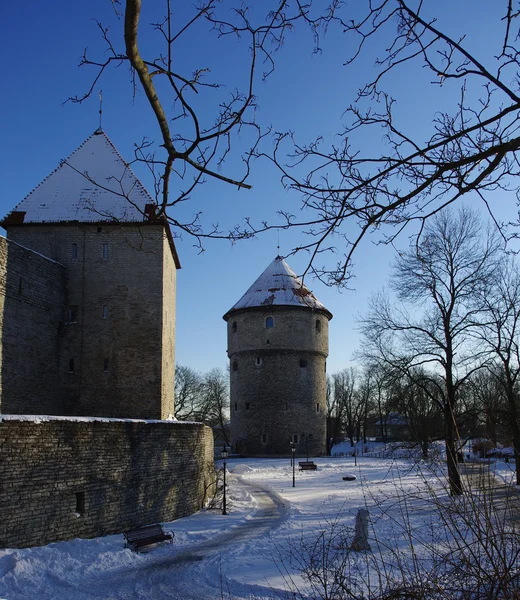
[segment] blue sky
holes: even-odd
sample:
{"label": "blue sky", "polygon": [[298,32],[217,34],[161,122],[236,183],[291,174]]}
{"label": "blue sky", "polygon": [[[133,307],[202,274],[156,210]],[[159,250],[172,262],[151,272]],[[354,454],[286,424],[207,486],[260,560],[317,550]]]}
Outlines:
{"label": "blue sky", "polygon": [[[110,0],[96,0],[86,3],[54,0],[51,5],[33,0],[28,3],[8,2],[4,7],[0,28],[0,52],[10,67],[4,71],[0,102],[3,139],[0,152],[3,192],[0,198],[0,213],[6,214],[98,127],[98,93],[82,105],[62,104],[68,97],[83,93],[90,84],[92,71],[76,67],[86,45],[95,57],[104,55],[94,17],[112,25],[114,40],[119,38],[122,24],[115,19]],[[226,242],[207,241],[205,253],[200,254],[186,234],[176,242],[182,266],[178,276],[177,321],[177,362],[201,371],[226,366],[226,330],[222,315],[235,303],[277,254],[278,234],[273,231],[233,246]],[[277,70],[258,90],[258,119],[278,130],[293,129],[302,143],[320,135],[333,142],[335,132],[340,131],[342,114],[373,65],[374,54],[352,69],[342,67],[349,47],[341,32],[333,32],[323,41],[323,54],[312,55],[312,40],[307,31],[291,35],[278,58]],[[384,285],[395,250],[387,246],[377,246],[367,239],[356,254],[354,289],[340,292],[309,278],[305,282],[334,315],[330,329],[329,374],[348,366],[359,342],[355,327],[355,316],[365,311],[370,294]],[[221,183],[208,183],[197,190],[190,205],[181,207],[186,215],[203,209],[207,223],[219,222],[221,226],[232,226],[246,216],[273,221],[280,207],[299,215],[301,198],[282,189],[275,172],[267,163],[257,162],[250,179],[253,190],[239,192]],[[133,144],[146,136],[156,140],[160,137],[149,107],[140,94],[133,98],[126,65],[111,69],[96,88],[103,90],[103,128],[126,160],[133,158]],[[430,75],[420,70],[399,72],[391,82],[392,91],[402,96],[398,117],[426,131],[433,112],[454,99],[447,90],[428,85]],[[467,34],[476,51],[485,52],[483,38],[490,42],[494,35],[488,0],[431,3],[442,14],[450,15],[443,25]],[[227,78],[241,67],[241,59],[231,39],[219,44],[214,36],[195,36],[185,46],[186,61],[207,60],[213,64],[215,78]],[[279,244],[282,255],[301,242],[301,232],[280,232]],[[516,219],[514,200],[497,198],[497,209],[504,220]],[[300,274],[306,266],[306,254],[287,258],[293,270]],[[136,166],[135,171],[148,189],[153,186],[146,171]],[[362,140],[367,152],[381,143],[378,136]],[[232,174],[239,169],[239,161],[229,163]],[[406,235],[397,244],[407,246]],[[143,43],[154,43],[145,35]]]}

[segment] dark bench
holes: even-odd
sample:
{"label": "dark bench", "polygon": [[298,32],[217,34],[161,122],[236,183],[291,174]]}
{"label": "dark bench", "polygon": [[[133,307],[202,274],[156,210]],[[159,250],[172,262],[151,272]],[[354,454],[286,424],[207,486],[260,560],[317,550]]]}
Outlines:
{"label": "dark bench", "polygon": [[154,524],[130,530],[123,533],[126,540],[125,547],[130,547],[137,552],[139,552],[139,548],[149,545],[169,540],[173,544],[174,532],[165,532],[160,524]]}
{"label": "dark bench", "polygon": [[300,471],[309,470],[317,470],[317,466],[314,462],[310,461],[303,461],[298,463],[299,465],[299,469]]}

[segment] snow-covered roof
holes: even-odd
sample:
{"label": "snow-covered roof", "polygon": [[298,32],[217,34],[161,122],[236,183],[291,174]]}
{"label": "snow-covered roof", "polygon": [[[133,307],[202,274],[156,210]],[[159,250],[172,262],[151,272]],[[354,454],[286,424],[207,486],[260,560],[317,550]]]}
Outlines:
{"label": "snow-covered roof", "polygon": [[117,221],[131,223],[148,221],[154,214],[155,202],[121,156],[106,134],[99,128],[89,137],[45,179],[21,201],[5,219],[2,225],[30,223],[91,222]]}
{"label": "snow-covered roof", "polygon": [[330,320],[333,316],[296,275],[282,257],[277,256],[242,297],[223,317],[225,321],[234,310],[271,306],[291,306],[309,308],[325,312]]}

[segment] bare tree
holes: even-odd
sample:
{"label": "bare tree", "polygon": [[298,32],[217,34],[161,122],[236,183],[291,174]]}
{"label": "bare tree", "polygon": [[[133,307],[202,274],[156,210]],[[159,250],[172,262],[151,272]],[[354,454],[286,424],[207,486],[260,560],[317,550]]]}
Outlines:
{"label": "bare tree", "polygon": [[230,444],[229,435],[229,380],[225,373],[219,368],[214,368],[204,376],[203,389],[203,421],[210,426],[219,428],[226,442]]}
{"label": "bare tree", "polygon": [[[366,0],[351,4],[333,0],[327,4],[283,0],[225,5],[215,0],[200,0],[189,16],[166,0],[154,26],[163,49],[149,57],[140,46],[141,0],[122,0],[124,31],[120,39],[111,39],[108,27],[98,23],[107,51],[100,60],[85,53],[80,64],[94,68],[92,84],[85,94],[72,99],[79,102],[90,96],[111,65],[129,64],[136,89],[143,90],[157,123],[158,144],[145,141],[136,147],[136,158],[146,163],[156,179],[157,215],[195,236],[200,246],[205,235],[236,240],[273,228],[297,227],[310,236],[292,251],[309,250],[309,269],[326,282],[341,285],[349,280],[354,252],[366,236],[375,233],[379,242],[390,243],[412,221],[423,226],[426,219],[470,192],[488,207],[494,191],[517,191],[520,170],[516,155],[520,145],[516,119],[520,107],[517,21],[520,13],[509,0],[487,3],[488,17],[500,34],[480,44],[481,29],[470,30],[465,19],[455,20],[450,13],[439,15],[436,4],[414,0]],[[374,72],[364,67],[369,76],[345,110],[335,140],[302,140],[293,132],[274,133],[274,151],[268,150],[259,142],[271,132],[258,124],[255,113],[257,84],[273,71],[275,54],[287,41],[287,32],[300,25],[309,27],[314,37],[314,51],[321,51],[320,37],[332,29],[345,35],[344,60],[347,69],[355,67],[374,51],[378,53]],[[191,219],[181,221],[175,208],[189,199],[196,187],[207,179],[216,179],[240,189],[247,189],[252,157],[266,157],[280,170],[282,186],[296,191],[303,200],[301,218],[282,208],[280,221],[255,224],[246,219],[245,225],[202,227],[198,208]],[[177,49],[187,39],[196,39],[202,35],[212,36],[216,43],[232,37],[240,42],[236,54],[248,59],[229,71],[232,79],[223,81],[210,80],[209,61],[194,69],[186,65],[185,54]],[[426,133],[410,122],[408,111],[399,111],[400,101],[415,93],[418,105],[429,92],[428,85],[447,108],[434,107]],[[393,84],[399,76],[417,79],[416,73],[431,74],[398,94]],[[227,172],[227,158],[237,149],[243,160],[243,172]],[[317,264],[326,249],[340,254],[333,264]],[[371,144],[367,153],[366,140],[382,139],[383,147]],[[240,146],[239,133],[247,146]]]}
{"label": "bare tree", "polygon": [[[507,407],[507,403],[504,397],[503,388],[499,381],[498,367],[492,363],[488,363],[486,369],[483,369],[473,374],[468,383],[475,403],[475,407],[479,424],[481,428],[481,434],[491,441],[494,448],[500,440],[502,442],[506,440],[504,434],[508,428]],[[497,370],[493,374],[489,370]]]}
{"label": "bare tree", "polygon": [[[443,413],[449,483],[452,494],[462,494],[461,480],[457,464],[457,403],[459,392],[469,376],[480,366],[478,351],[469,346],[481,308],[479,291],[487,286],[497,266],[499,252],[496,238],[489,229],[485,231],[475,214],[464,208],[455,214],[447,210],[438,214],[427,224],[421,242],[399,257],[393,271],[392,286],[403,306],[409,305],[416,312],[412,316],[403,308],[394,311],[387,299],[380,294],[372,299],[369,315],[362,320],[362,329],[369,358],[390,365],[412,379],[418,368],[430,368],[435,376],[414,380],[434,400],[440,402]],[[436,394],[431,395],[431,388],[436,389]]]}
{"label": "bare tree", "polygon": [[201,375],[189,367],[178,365],[175,371],[175,391],[174,395],[175,401],[175,416],[181,420],[198,420],[201,408],[203,387],[203,379]]}
{"label": "bare tree", "polygon": [[[343,123],[338,136],[330,143],[322,138],[298,142],[297,133],[279,133],[273,155],[263,154],[280,168],[282,185],[303,195],[305,217],[299,221],[293,214],[284,213],[288,226],[304,227],[310,235],[301,247],[311,251],[314,272],[322,279],[333,284],[343,284],[350,278],[353,255],[363,239],[373,233],[381,243],[390,243],[411,221],[423,224],[430,216],[469,193],[482,200],[486,209],[494,191],[518,191],[519,165],[516,154],[520,146],[518,131],[520,53],[518,49],[518,9],[511,0],[503,0],[488,4],[487,21],[472,29],[467,19],[453,19],[451,11],[440,11],[436,3],[417,0],[366,0],[355,5],[344,3],[330,18],[329,26],[339,25],[346,37],[343,49],[346,67],[363,68],[368,77],[343,115]],[[418,127],[399,104],[414,99],[421,108],[429,93],[439,100]],[[336,263],[322,266],[315,259],[327,250],[339,251]],[[488,31],[491,24],[499,32],[497,36],[486,36],[486,44],[481,43],[482,30]],[[364,61],[375,52],[377,57],[374,71]],[[395,80],[414,81],[411,86],[395,86]],[[371,140],[368,151],[366,139]]]}
{"label": "bare tree", "polygon": [[409,375],[403,378],[398,403],[399,409],[405,418],[412,440],[420,446],[423,459],[428,458],[430,446],[433,441],[441,439],[443,434],[442,420],[443,416],[441,408],[442,398],[433,399],[442,386],[442,382],[432,386],[431,380],[436,378],[434,374],[428,374],[421,368],[414,370],[410,370]]}
{"label": "bare tree", "polygon": [[483,290],[482,298],[485,309],[484,323],[482,328],[479,332],[479,338],[490,347],[498,364],[493,364],[488,371],[494,375],[507,400],[509,415],[509,422],[512,434],[516,467],[517,485],[520,485],[520,403],[518,398],[520,379],[520,273],[515,262],[512,260],[503,262],[501,269],[497,269],[497,276],[488,288]]}

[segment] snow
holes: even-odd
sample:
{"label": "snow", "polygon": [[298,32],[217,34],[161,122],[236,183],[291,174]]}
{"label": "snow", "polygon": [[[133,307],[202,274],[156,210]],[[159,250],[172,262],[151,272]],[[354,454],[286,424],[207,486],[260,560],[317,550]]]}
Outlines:
{"label": "snow", "polygon": [[[369,540],[374,552],[352,556],[348,575],[364,586],[370,570],[379,559],[389,568],[400,552],[406,553],[410,547],[407,531],[414,531],[416,561],[432,532],[439,529],[439,513],[435,505],[439,501],[441,506],[450,501],[436,470],[412,461],[357,457],[357,468],[352,458],[317,458],[317,472],[295,472],[296,486],[292,488],[292,472],[289,459],[240,459],[228,461],[228,514],[207,510],[164,526],[175,533],[174,545],[164,544],[138,554],[124,548],[122,534],[87,540],[77,539],[34,548],[0,550],[0,598],[15,600],[29,598],[71,600],[131,598],[221,599],[282,598],[297,588],[314,598],[300,567],[309,556],[311,542],[322,532],[352,532],[358,508],[367,508],[370,516]],[[278,505],[278,519],[267,533],[256,535],[252,526],[250,536],[233,538],[233,534],[252,521],[259,510],[258,491],[271,490]],[[513,474],[510,464],[496,463],[495,467],[504,480],[511,481]],[[356,481],[344,482],[342,476],[355,473]],[[436,503],[430,501],[432,490],[436,492]],[[427,556],[424,560],[424,568],[428,568]]]}
{"label": "snow", "polygon": [[303,283],[296,275],[283,258],[277,256],[241,298],[224,317],[225,319],[231,312],[239,309],[266,306],[297,306],[310,308],[323,311],[332,319],[331,313],[325,307]]}
{"label": "snow", "polygon": [[0,422],[5,421],[21,421],[39,423],[54,421],[94,422],[113,422],[162,424],[175,422],[177,424],[196,424],[199,422],[193,421],[179,421],[175,419],[159,420],[130,419],[98,417],[66,416],[45,415],[9,414],[0,414]]}
{"label": "snow", "polygon": [[154,204],[153,200],[103,131],[97,130],[75,151],[66,159],[45,179],[20,202],[12,212],[25,213],[23,223],[90,222],[118,221],[123,222],[142,222],[147,219],[144,215],[146,205]]}

